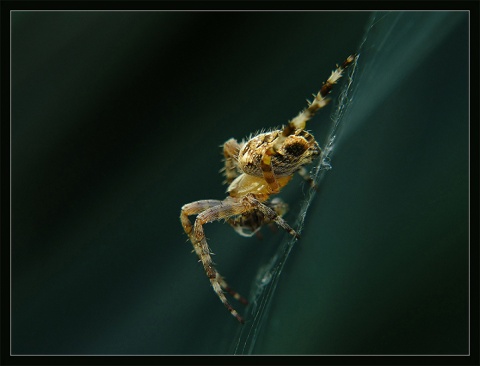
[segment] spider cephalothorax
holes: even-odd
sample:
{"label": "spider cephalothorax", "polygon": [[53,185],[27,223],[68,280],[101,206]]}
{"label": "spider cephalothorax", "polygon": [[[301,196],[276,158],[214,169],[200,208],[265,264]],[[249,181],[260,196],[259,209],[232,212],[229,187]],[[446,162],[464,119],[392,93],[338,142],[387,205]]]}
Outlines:
{"label": "spider cephalothorax", "polygon": [[[243,318],[235,311],[226,298],[223,289],[245,305],[248,301],[231,289],[215,268],[211,258],[211,252],[204,234],[203,225],[209,222],[224,219],[242,236],[252,236],[264,225],[274,222],[296,238],[300,237],[287,223],[283,218],[288,206],[279,198],[269,200],[270,196],[279,192],[290,180],[296,172],[310,180],[303,167],[313,161],[322,151],[313,136],[305,130],[306,122],[311,119],[317,110],[328,104],[327,96],[336,82],[340,79],[345,68],[355,60],[356,55],[350,55],[330,76],[316,95],[314,100],[282,129],[258,134],[245,141],[239,142],[232,138],[224,143],[223,150],[225,161],[224,171],[225,183],[229,184],[227,189],[228,197],[223,200],[202,200],[183,205],[180,217],[181,223],[191,242],[217,295],[233,316],[243,323]],[[189,215],[198,215],[193,225],[189,219]]]}

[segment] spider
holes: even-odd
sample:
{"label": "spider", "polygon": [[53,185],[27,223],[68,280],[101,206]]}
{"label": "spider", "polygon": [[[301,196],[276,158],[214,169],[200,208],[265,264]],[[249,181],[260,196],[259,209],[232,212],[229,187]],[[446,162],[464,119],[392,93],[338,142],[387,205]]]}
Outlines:
{"label": "spider", "polygon": [[[195,251],[201,262],[215,292],[230,313],[243,325],[244,320],[230,304],[225,295],[224,290],[243,304],[248,304],[248,301],[232,289],[216,269],[211,258],[211,252],[204,233],[203,224],[224,219],[242,236],[252,236],[265,224],[275,223],[297,239],[299,235],[282,217],[289,207],[279,198],[269,199],[271,195],[279,193],[282,188],[286,186],[296,172],[312,183],[304,167],[320,155],[321,150],[313,135],[305,131],[306,122],[312,118],[317,111],[328,104],[327,96],[336,82],[342,77],[343,71],[357,58],[354,53],[348,57],[341,66],[337,66],[311,102],[307,100],[308,106],[281,129],[258,134],[240,142],[232,138],[223,144],[224,164],[223,173],[225,177],[224,183],[229,185],[227,189],[228,196],[223,200],[201,200],[186,204],[181,208],[180,221],[193,246]],[[198,215],[193,225],[189,219],[189,215]]]}

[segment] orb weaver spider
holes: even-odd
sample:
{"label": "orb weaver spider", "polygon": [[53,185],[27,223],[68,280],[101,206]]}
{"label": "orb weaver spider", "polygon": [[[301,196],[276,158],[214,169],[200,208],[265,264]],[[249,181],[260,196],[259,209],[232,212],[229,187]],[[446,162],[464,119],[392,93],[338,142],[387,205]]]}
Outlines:
{"label": "orb weaver spider", "polygon": [[[312,102],[307,101],[309,105],[281,129],[258,134],[241,143],[232,138],[223,144],[225,183],[229,184],[227,190],[228,196],[223,200],[201,200],[186,204],[181,208],[180,221],[193,246],[195,251],[201,262],[215,292],[230,313],[243,325],[244,320],[230,304],[223,291],[224,290],[242,303],[247,304],[247,300],[231,289],[216,269],[211,258],[211,252],[204,233],[203,224],[224,219],[242,236],[251,236],[267,223],[275,223],[297,239],[300,237],[282,217],[287,210],[287,206],[280,198],[269,199],[271,195],[279,193],[282,188],[286,186],[296,172],[311,180],[303,167],[320,155],[321,150],[313,135],[305,131],[306,122],[312,118],[317,111],[327,105],[330,100],[326,98],[345,70],[357,58],[355,54],[350,56],[333,71]],[[198,215],[193,225],[189,219],[189,215]]]}

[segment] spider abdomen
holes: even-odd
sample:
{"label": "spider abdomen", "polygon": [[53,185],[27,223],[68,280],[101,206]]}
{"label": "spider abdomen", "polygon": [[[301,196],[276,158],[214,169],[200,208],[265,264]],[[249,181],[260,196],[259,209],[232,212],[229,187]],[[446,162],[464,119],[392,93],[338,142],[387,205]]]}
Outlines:
{"label": "spider abdomen", "polygon": [[[287,137],[280,148],[272,157],[272,167],[276,177],[281,177],[290,176],[303,166],[310,163],[314,158],[320,154],[320,147],[312,135],[304,130],[298,129],[295,133]],[[238,168],[248,175],[259,177],[263,176],[261,165],[262,158],[266,151],[272,147],[276,140],[282,132],[281,130],[260,134],[247,141],[240,151],[238,157]]]}

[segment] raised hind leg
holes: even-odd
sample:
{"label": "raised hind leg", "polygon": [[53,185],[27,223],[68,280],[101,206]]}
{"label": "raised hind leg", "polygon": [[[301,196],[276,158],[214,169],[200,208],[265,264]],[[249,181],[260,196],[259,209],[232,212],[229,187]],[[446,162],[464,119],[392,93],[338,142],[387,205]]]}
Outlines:
{"label": "raised hind leg", "polygon": [[203,225],[210,222],[228,218],[232,216],[241,214],[247,210],[247,207],[239,200],[231,198],[227,198],[219,204],[207,209],[199,214],[196,219],[193,228],[193,238],[192,243],[204,267],[205,272],[210,281],[215,292],[225,306],[229,311],[239,322],[244,323],[244,320],[231,305],[226,298],[222,290],[222,286],[236,298],[240,300],[241,296],[236,296],[234,291],[228,286],[216,269],[211,258],[211,252],[204,234]]}
{"label": "raised hind leg", "polygon": [[[206,223],[223,219],[227,219],[232,216],[244,213],[248,208],[238,199],[228,198],[223,201],[213,200],[204,200],[190,203],[182,207],[180,218],[184,229],[193,245],[195,251],[203,265],[206,274],[210,281],[215,292],[225,306],[236,319],[244,324],[244,320],[230,304],[223,293],[222,288],[229,292],[233,297],[244,303],[248,302],[237,293],[231,289],[215,268],[211,255],[212,254],[205,237],[203,226]],[[193,225],[187,217],[198,213],[198,215]]]}

